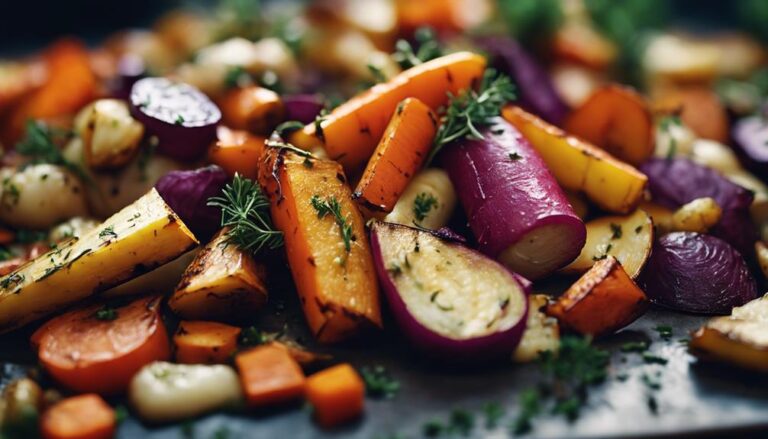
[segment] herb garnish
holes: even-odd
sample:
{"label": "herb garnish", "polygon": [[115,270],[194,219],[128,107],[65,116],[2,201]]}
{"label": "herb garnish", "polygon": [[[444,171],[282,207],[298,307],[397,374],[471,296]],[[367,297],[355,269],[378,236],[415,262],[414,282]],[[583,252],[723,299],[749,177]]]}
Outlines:
{"label": "herb garnish", "polygon": [[427,159],[427,163],[431,162],[444,145],[461,138],[483,139],[483,134],[479,131],[480,127],[491,124],[494,117],[498,116],[503,105],[516,97],[515,88],[510,78],[502,74],[497,74],[494,69],[486,69],[481,85],[478,91],[467,89],[456,95],[449,94],[449,104],[444,110],[441,119],[441,124],[437,132],[432,149]]}
{"label": "herb garnish", "polygon": [[669,140],[669,148],[665,157],[669,160],[675,157],[677,150],[677,141],[675,137],[672,133],[672,126],[682,126],[682,122],[680,116],[677,114],[671,114],[663,117],[659,122],[659,126],[662,132],[663,132],[668,136]]}
{"label": "herb garnish", "polygon": [[443,55],[443,50],[436,38],[436,35],[433,29],[428,27],[422,27],[417,29],[414,36],[419,48],[415,51],[414,48],[408,41],[401,39],[396,42],[395,51],[392,55],[393,60],[399,64],[402,69],[408,69],[425,62]]}
{"label": "herb garnish", "polygon": [[68,140],[72,134],[71,132],[51,127],[42,122],[31,120],[26,123],[26,135],[24,139],[16,144],[16,151],[21,154],[31,158],[31,163],[36,164],[46,163],[65,167],[76,174],[84,181],[91,182],[90,178],[81,167],[65,158],[56,141]]}
{"label": "herb garnish", "polygon": [[415,217],[417,222],[421,222],[426,218],[428,213],[433,209],[438,208],[438,200],[432,193],[423,192],[418,194],[414,200],[413,211]]}
{"label": "herb garnish", "polygon": [[668,361],[668,360],[662,357],[653,354],[649,352],[643,352],[642,357],[643,361],[647,364],[655,364],[666,365]]}
{"label": "herb garnish", "polygon": [[669,340],[672,338],[673,334],[673,329],[671,326],[667,325],[659,325],[654,328],[658,333],[661,338],[665,340]]}
{"label": "herb garnish", "polygon": [[630,352],[645,352],[648,348],[648,343],[644,341],[638,341],[636,342],[628,342],[623,344],[620,348],[621,352],[629,353]]}
{"label": "herb garnish", "polygon": [[293,132],[304,128],[304,124],[302,122],[294,120],[290,120],[282,123],[275,128],[275,130],[280,137],[283,138],[288,134]]}
{"label": "herb garnish", "polygon": [[227,241],[235,244],[238,248],[255,254],[264,248],[275,249],[283,245],[283,234],[273,227],[269,213],[269,201],[262,192],[259,186],[249,179],[236,174],[231,183],[226,185],[221,196],[209,198],[207,205],[220,208],[222,212],[221,227],[229,227],[227,234]]}
{"label": "herb garnish", "polygon": [[118,318],[118,312],[113,308],[105,305],[105,306],[98,310],[94,313],[94,317],[99,320],[106,321],[112,321]]}
{"label": "herb garnish", "polygon": [[116,232],[114,232],[114,226],[111,225],[102,230],[98,233],[99,238],[108,240],[111,238],[117,238],[118,236]]}
{"label": "herb garnish", "polygon": [[610,223],[609,225],[612,232],[611,240],[619,239],[621,238],[623,234],[622,230],[622,226],[619,224],[614,223]]}
{"label": "herb garnish", "polygon": [[242,330],[238,341],[241,346],[247,347],[260,345],[271,341],[270,337],[264,332],[260,330],[254,326],[250,326]]}
{"label": "herb garnish", "polygon": [[395,396],[400,388],[400,383],[391,376],[384,366],[381,365],[377,365],[372,367],[365,367],[361,368],[361,374],[366,386],[367,395],[374,397],[381,397],[389,399]]}
{"label": "herb garnish", "polygon": [[367,66],[368,71],[370,72],[375,82],[378,83],[386,82],[387,80],[386,76],[380,67],[375,65],[371,63],[368,63]]}
{"label": "herb garnish", "polygon": [[26,277],[22,274],[18,273],[14,272],[4,277],[0,281],[0,288],[6,290],[12,285],[17,286],[23,282]]}
{"label": "herb garnish", "polygon": [[224,81],[226,89],[237,88],[242,85],[246,85],[247,82],[250,82],[250,77],[247,72],[243,67],[238,65],[230,68],[227,72]]}
{"label": "herb garnish", "polygon": [[351,243],[354,239],[352,226],[349,222],[348,217],[342,215],[340,203],[335,196],[330,196],[324,200],[318,195],[316,194],[311,197],[311,204],[317,213],[317,217],[321,219],[328,215],[333,217],[338,227],[344,244],[345,250],[348,254],[351,250]]}
{"label": "herb garnish", "polygon": [[513,153],[509,153],[508,156],[511,161],[516,161],[522,158],[522,157],[519,153],[515,152],[511,152]]}
{"label": "herb garnish", "polygon": [[504,415],[504,409],[502,405],[497,402],[489,402],[484,405],[482,409],[485,415],[486,424],[486,428],[491,429],[496,428],[500,420]]}

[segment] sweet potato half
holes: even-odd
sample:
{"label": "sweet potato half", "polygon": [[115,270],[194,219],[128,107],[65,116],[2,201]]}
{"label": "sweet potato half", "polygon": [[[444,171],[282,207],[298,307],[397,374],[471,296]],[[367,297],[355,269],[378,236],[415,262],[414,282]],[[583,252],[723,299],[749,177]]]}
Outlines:
{"label": "sweet potato half", "polygon": [[270,200],[272,217],[276,227],[283,232],[288,261],[309,326],[320,342],[336,342],[353,335],[366,326],[381,326],[378,284],[362,216],[353,200],[342,167],[335,162],[301,156],[288,150],[268,147],[259,172],[259,182]]}

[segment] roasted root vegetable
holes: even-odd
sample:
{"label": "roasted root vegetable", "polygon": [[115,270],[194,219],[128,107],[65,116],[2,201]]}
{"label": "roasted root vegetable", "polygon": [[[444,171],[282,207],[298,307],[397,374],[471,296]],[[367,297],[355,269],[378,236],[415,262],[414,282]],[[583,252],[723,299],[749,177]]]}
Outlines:
{"label": "roasted root vegetable", "polygon": [[730,316],[718,317],[711,320],[693,334],[690,344],[693,353],[705,360],[717,360],[723,362],[730,363],[743,368],[764,372],[768,372],[768,344],[765,335],[768,330],[768,296],[763,296],[733,309]]}
{"label": "roasted root vegetable", "polygon": [[434,110],[448,102],[448,93],[455,94],[472,86],[481,79],[485,68],[485,59],[481,56],[467,52],[458,52],[426,62],[401,73],[386,83],[379,84],[360,95],[335,108],[330,114],[307,126],[292,137],[291,141],[299,147],[310,150],[319,145],[323,145],[330,158],[338,160],[349,173],[358,172],[371,156],[399,102],[408,97],[417,98]]}
{"label": "roasted root vegetable", "polygon": [[585,335],[598,336],[610,334],[628,325],[642,315],[648,302],[645,294],[628,275],[616,258],[608,256],[598,261],[561,296],[546,308],[546,314],[556,317],[561,325]]}
{"label": "roasted root vegetable", "polygon": [[335,342],[355,334],[367,326],[381,326],[377,279],[364,226],[364,221],[353,200],[343,170],[336,162],[306,157],[279,147],[268,147],[259,174],[260,183],[270,201],[273,224],[283,232],[287,257],[310,329],[321,342]]}
{"label": "roasted root vegetable", "polygon": [[39,430],[38,421],[45,402],[43,390],[35,381],[29,378],[21,378],[12,381],[4,387],[0,401],[0,432],[10,438],[16,438],[37,437]]}
{"label": "roasted root vegetable", "polygon": [[227,363],[238,346],[238,338],[241,332],[240,328],[216,322],[200,321],[181,321],[173,338],[176,353],[175,357],[178,362],[189,364],[208,364]]}
{"label": "roasted root vegetable", "polygon": [[510,354],[519,342],[525,327],[528,303],[526,288],[529,284],[497,262],[458,243],[445,241],[427,231],[394,224],[375,222],[372,227],[371,237],[374,256],[384,292],[398,325],[415,346],[429,355],[435,355],[457,361]]}
{"label": "roasted root vegetable", "polygon": [[673,213],[671,220],[671,227],[672,231],[676,231],[705,233],[712,227],[720,221],[722,214],[722,210],[715,200],[709,197],[705,197],[696,199],[682,206]]}
{"label": "roasted root vegetable", "polygon": [[498,260],[511,269],[527,278],[536,279],[547,275],[574,260],[584,245],[586,234],[584,225],[573,209],[539,154],[517,130],[505,120],[498,118],[482,132],[484,139],[466,139],[447,146],[441,154],[440,160],[450,177],[466,214],[469,225],[478,242],[480,251]]}
{"label": "roasted root vegetable", "polygon": [[70,240],[0,279],[0,332],[14,329],[115,285],[147,272],[181,255],[197,244],[193,235],[166,204],[154,189],[92,230],[77,239]]}
{"label": "roasted root vegetable", "polygon": [[503,116],[523,134],[541,157],[560,185],[565,189],[582,192],[593,202],[600,207],[610,212],[621,213],[629,213],[635,208],[642,198],[647,181],[647,177],[632,166],[621,161],[593,145],[572,136],[517,107],[512,106],[504,109]]}
{"label": "roasted root vegetable", "polygon": [[448,175],[444,170],[436,168],[428,168],[416,174],[398,200],[393,210],[383,220],[387,222],[410,226],[414,225],[428,229],[435,230],[447,225],[454,211],[456,204],[456,193]]}
{"label": "roasted root vegetable", "polygon": [[634,213],[624,216],[607,216],[591,221],[586,224],[587,235],[586,242],[579,256],[573,262],[563,269],[563,272],[572,273],[582,273],[590,269],[593,265],[609,256],[615,257],[620,263],[624,271],[632,278],[636,278],[640,273],[650,255],[654,237],[654,223],[649,215],[645,211],[638,209]]}
{"label": "roasted root vegetable", "polygon": [[548,304],[550,300],[548,296],[541,294],[534,294],[529,297],[529,301],[528,316],[526,326],[523,336],[512,357],[513,361],[521,363],[534,361],[538,359],[541,353],[549,351],[555,353],[558,351],[560,343],[560,333],[558,323],[556,319],[545,314],[543,310]]}
{"label": "roasted root vegetable", "polygon": [[222,114],[222,121],[228,127],[239,130],[245,130],[258,135],[269,135],[272,131],[285,118],[285,107],[279,95],[271,90],[255,86],[236,88],[226,93],[219,102]]}
{"label": "roasted root vegetable", "polygon": [[55,404],[44,413],[40,422],[40,429],[44,439],[109,439],[114,436],[117,424],[114,410],[99,396],[95,394],[84,394],[65,399]]}
{"label": "roasted root vegetable", "polygon": [[[113,308],[107,305],[95,305],[68,312],[47,322],[32,335],[32,343],[37,349],[39,361],[55,381],[67,388],[79,392],[91,392],[110,395],[120,393],[126,390],[134,374],[147,364],[156,361],[167,360],[170,356],[170,348],[165,327],[159,313],[160,299],[155,297],[137,299],[127,305]],[[77,350],[77,355],[72,355],[73,348]]]}
{"label": "roasted root vegetable", "polygon": [[758,262],[760,266],[762,272],[765,277],[768,278],[768,247],[763,241],[759,241],[755,243],[755,250]]}
{"label": "roasted root vegetable", "polygon": [[653,155],[655,138],[654,124],[650,109],[644,98],[631,89],[616,85],[608,85],[598,90],[583,104],[572,112],[566,121],[564,127],[566,131],[608,151],[613,156],[634,165],[639,165]]}
{"label": "roasted root vegetable", "polygon": [[147,365],[135,374],[130,384],[129,395],[130,403],[142,420],[154,423],[175,421],[192,418],[214,410],[237,405],[242,399],[242,392],[237,374],[229,365],[184,365],[159,361]]}
{"label": "roasted root vegetable", "polygon": [[715,92],[706,87],[686,87],[667,92],[654,101],[655,108],[664,111],[678,113],[683,123],[688,127],[699,137],[717,141],[721,143],[727,143],[729,136],[729,123],[727,113]]}
{"label": "roasted root vegetable", "polygon": [[656,241],[646,268],[641,277],[639,282],[652,302],[676,310],[704,314],[727,314],[732,307],[743,305],[757,296],[757,285],[740,253],[726,242],[713,236],[686,232],[675,232],[663,236]]}
{"label": "roasted root vegetable", "polygon": [[211,162],[219,166],[231,177],[237,174],[249,179],[255,180],[257,176],[258,161],[263,153],[265,147],[264,144],[267,139],[261,136],[255,135],[243,130],[232,130],[220,125],[217,129],[217,141],[209,151],[208,155]]}
{"label": "roasted root vegetable", "polygon": [[765,146],[768,141],[768,128],[762,116],[751,116],[739,120],[734,125],[732,132],[733,142],[743,162],[747,168],[756,174],[764,176],[763,180],[768,181],[768,167],[768,150]]}
{"label": "roasted root vegetable", "polygon": [[413,177],[421,167],[430,151],[437,127],[437,119],[431,109],[417,99],[407,98],[400,103],[392,117],[352,196],[363,209],[373,213],[381,212],[388,213],[394,209],[395,205]]}
{"label": "roasted root vegetable", "polygon": [[266,270],[251,254],[228,242],[228,228],[220,231],[198,254],[183,275],[181,281],[168,302],[169,307],[178,315],[186,319],[199,320],[238,321],[250,317],[267,302],[267,292],[264,280],[266,275]]}
{"label": "roasted root vegetable", "polygon": [[128,106],[124,101],[113,99],[100,99],[80,111],[75,121],[75,128],[83,143],[86,162],[91,169],[108,170],[122,167],[128,163],[139,150],[139,143],[144,133],[143,125],[131,117]]}
{"label": "roasted root vegetable", "polygon": [[304,397],[306,379],[299,365],[285,348],[270,343],[238,354],[235,359],[246,401],[252,408],[260,408],[288,403]]}
{"label": "roasted root vegetable", "polygon": [[364,410],[365,385],[359,374],[351,365],[343,363],[316,373],[306,379],[306,398],[312,406],[314,415],[319,424],[325,428],[332,428],[359,417]]}

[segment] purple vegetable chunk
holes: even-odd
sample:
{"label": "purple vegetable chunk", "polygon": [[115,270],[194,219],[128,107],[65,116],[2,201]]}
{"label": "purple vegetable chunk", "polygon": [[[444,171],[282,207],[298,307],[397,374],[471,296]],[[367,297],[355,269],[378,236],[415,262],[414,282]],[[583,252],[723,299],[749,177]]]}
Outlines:
{"label": "purple vegetable chunk", "polygon": [[307,124],[312,123],[320,113],[325,106],[321,97],[317,95],[307,94],[300,94],[296,95],[291,95],[283,96],[282,98],[286,111],[286,120],[295,120]]}
{"label": "purple vegetable chunk", "polygon": [[145,77],[147,73],[146,67],[142,58],[133,54],[127,54],[120,58],[117,64],[117,76],[110,82],[109,87],[114,98],[125,100],[129,100],[132,87],[139,80]]}
{"label": "purple vegetable chunk", "polygon": [[734,125],[732,134],[736,151],[743,164],[757,176],[768,183],[768,122],[764,116],[751,116],[737,121]]}

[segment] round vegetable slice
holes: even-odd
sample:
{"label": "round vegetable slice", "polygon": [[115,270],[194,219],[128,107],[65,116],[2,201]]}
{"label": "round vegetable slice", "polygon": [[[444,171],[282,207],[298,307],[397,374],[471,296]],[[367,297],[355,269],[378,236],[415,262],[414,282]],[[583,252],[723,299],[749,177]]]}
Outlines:
{"label": "round vegetable slice", "polygon": [[502,265],[458,243],[446,241],[427,231],[389,223],[375,222],[372,227],[371,242],[377,272],[397,323],[414,345],[426,353],[448,358],[458,362],[511,354],[520,341],[526,322],[528,304],[526,284]]}
{"label": "round vegetable slice", "polygon": [[205,95],[193,86],[163,78],[152,77],[139,80],[132,87],[130,97],[132,115],[144,124],[147,132],[156,136],[159,140],[158,152],[181,161],[193,161],[203,156],[216,135],[216,127],[222,116],[218,107]]}
{"label": "round vegetable slice", "polygon": [[117,394],[126,390],[133,375],[145,365],[154,361],[167,360],[171,355],[166,329],[159,315],[160,297],[149,297],[139,299],[125,306],[114,308],[96,305],[69,312],[50,320],[32,335],[32,344],[37,347],[39,360],[43,366],[58,383],[71,390],[84,393]]}
{"label": "round vegetable slice", "polygon": [[763,116],[752,116],[740,120],[735,123],[732,133],[736,149],[743,163],[758,176],[762,176],[763,181],[768,181],[768,137],[768,124]]}
{"label": "round vegetable slice", "polygon": [[640,279],[640,283],[651,301],[676,310],[704,314],[728,314],[734,306],[742,305],[757,297],[756,284],[742,256],[725,241],[712,236],[688,232],[675,232],[663,236],[656,242],[646,268]]}
{"label": "round vegetable slice", "polygon": [[312,123],[321,112],[325,105],[321,97],[317,95],[307,94],[299,94],[295,95],[290,95],[282,97],[283,102],[285,106],[286,120],[295,120],[307,124]]}

